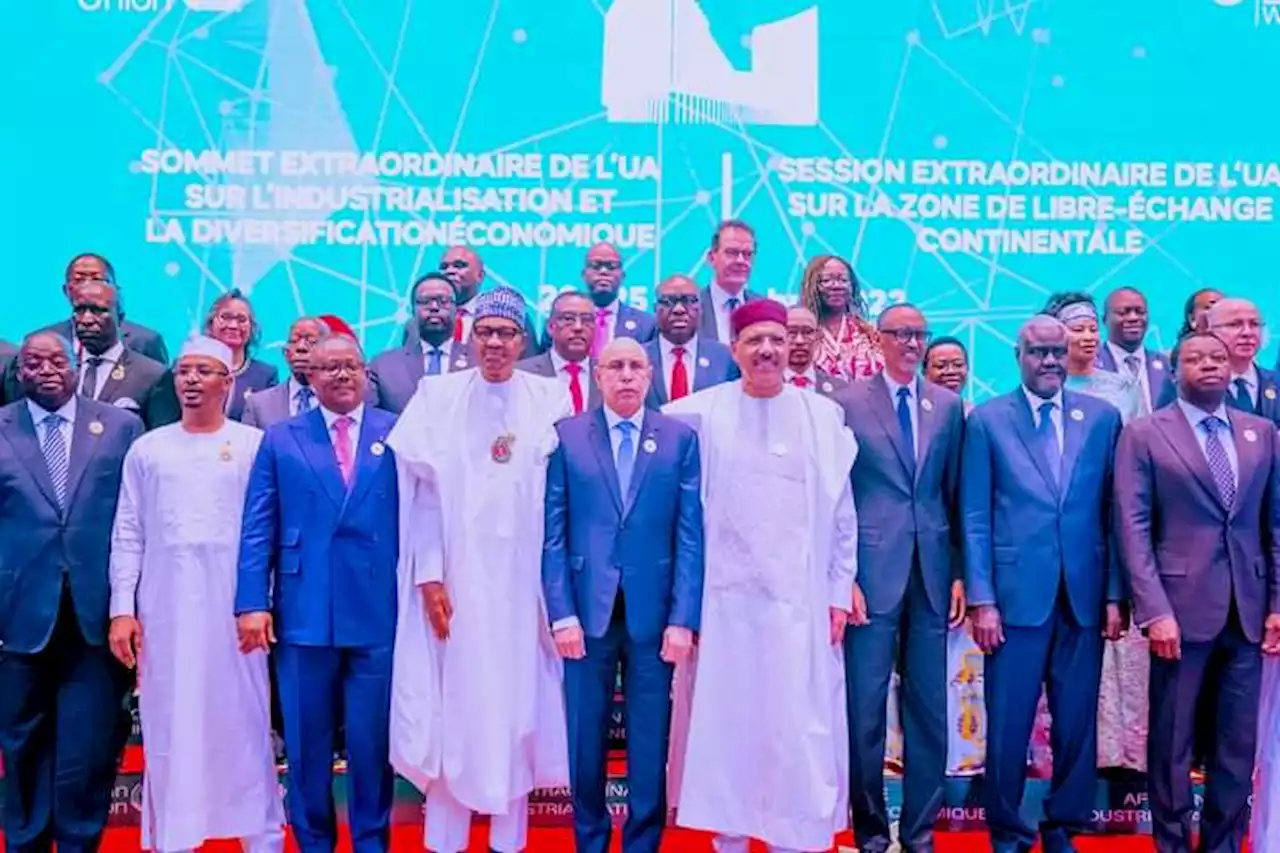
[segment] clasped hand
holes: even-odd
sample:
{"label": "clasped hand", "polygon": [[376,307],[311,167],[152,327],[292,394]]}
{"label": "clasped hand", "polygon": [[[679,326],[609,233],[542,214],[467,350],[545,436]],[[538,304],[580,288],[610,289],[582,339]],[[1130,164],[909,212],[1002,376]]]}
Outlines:
{"label": "clasped hand", "polygon": [[[664,631],[660,653],[660,657],[664,662],[678,666],[688,660],[694,646],[694,635],[690,629],[677,626],[668,626]],[[570,625],[553,631],[553,637],[557,651],[565,660],[580,660],[586,657],[585,636],[581,625]]]}

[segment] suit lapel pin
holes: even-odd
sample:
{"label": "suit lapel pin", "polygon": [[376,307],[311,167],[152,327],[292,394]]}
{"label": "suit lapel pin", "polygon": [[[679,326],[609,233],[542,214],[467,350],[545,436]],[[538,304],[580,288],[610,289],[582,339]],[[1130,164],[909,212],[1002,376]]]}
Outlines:
{"label": "suit lapel pin", "polygon": [[624,322],[624,327],[628,330],[635,330],[637,326],[636,322],[633,320],[628,320]]}
{"label": "suit lapel pin", "polygon": [[243,398],[247,401],[252,392],[252,389],[246,389],[243,393]]}
{"label": "suit lapel pin", "polygon": [[94,436],[99,436],[103,434],[104,430],[104,426],[100,421],[94,420],[89,423],[88,428],[89,433]]}
{"label": "suit lapel pin", "polygon": [[926,412],[931,412],[933,409],[933,405],[932,401],[926,398],[922,398],[920,404],[921,409]]}
{"label": "suit lapel pin", "polygon": [[1163,362],[1159,358],[1151,360],[1151,365],[1155,370],[1163,370],[1164,368]]}
{"label": "suit lapel pin", "polygon": [[231,443],[228,441],[221,450],[220,455],[220,459],[225,462],[232,461]]}
{"label": "suit lapel pin", "polygon": [[822,386],[822,392],[829,394],[833,392],[833,387],[832,383],[828,382],[824,382]]}
{"label": "suit lapel pin", "polygon": [[1246,441],[1251,443],[1256,442],[1257,438],[1257,434],[1252,428],[1247,428],[1243,431],[1243,435]]}
{"label": "suit lapel pin", "polygon": [[652,438],[647,438],[642,445],[643,448],[646,453],[653,454],[657,448],[657,442]]}
{"label": "suit lapel pin", "polygon": [[1082,422],[1084,419],[1084,413],[1079,409],[1072,409],[1070,413],[1071,419],[1077,422]]}
{"label": "suit lapel pin", "polygon": [[385,445],[380,441],[374,441],[370,447],[370,453],[376,457],[379,457],[383,455],[385,451]]}
{"label": "suit lapel pin", "polygon": [[117,364],[117,365],[111,373],[110,378],[116,381],[122,381],[125,377],[125,371],[122,365]]}
{"label": "suit lapel pin", "polygon": [[1264,390],[1264,397],[1269,400],[1276,400],[1277,396],[1277,390],[1273,387],[1269,387]]}
{"label": "suit lapel pin", "polygon": [[465,358],[460,358],[455,361],[454,367],[459,369],[464,368],[468,365]]}
{"label": "suit lapel pin", "polygon": [[699,366],[706,368],[710,366],[710,362],[708,358],[704,356],[699,358],[698,361]]}

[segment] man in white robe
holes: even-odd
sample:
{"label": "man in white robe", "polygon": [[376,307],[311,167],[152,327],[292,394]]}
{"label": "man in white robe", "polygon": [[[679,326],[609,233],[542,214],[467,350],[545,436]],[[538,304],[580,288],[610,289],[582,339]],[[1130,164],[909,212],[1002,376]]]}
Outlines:
{"label": "man in white robe", "polygon": [[425,846],[436,853],[457,853],[468,847],[471,813],[490,814],[490,849],[517,852],[527,843],[528,795],[534,787],[568,784],[568,762],[561,665],[550,634],[540,582],[546,462],[558,443],[554,423],[574,411],[562,382],[513,370],[525,345],[524,298],[510,288],[498,288],[478,298],[471,333],[480,369],[423,378],[388,439],[398,465],[401,527],[398,616],[392,687],[391,759],[396,770],[426,794]]}
{"label": "man in white robe", "polygon": [[231,387],[232,354],[226,346],[207,337],[189,339],[176,363],[175,384],[182,406],[182,421],[147,433],[134,444],[126,457],[110,555],[111,621],[108,640],[112,652],[125,666],[138,668],[140,717],[146,761],[143,783],[141,827],[143,848],[164,853],[194,850],[210,839],[239,838],[249,853],[275,853],[283,849],[283,812],[271,741],[266,653],[260,650],[245,656],[239,651],[234,610],[239,531],[248,478],[262,432],[225,418],[224,404]]}
{"label": "man in white robe", "polygon": [[760,839],[774,851],[825,851],[848,822],[848,752],[842,638],[847,622],[865,620],[865,605],[855,599],[857,523],[849,476],[858,447],[836,403],[785,384],[787,310],[773,300],[754,300],[733,313],[734,355],[744,377],[666,405],[664,412],[696,427],[702,452],[706,561],[701,632],[684,750],[678,721],[673,736],[672,775],[680,777],[673,797],[679,825],[718,833],[715,848],[722,853],[745,853],[749,838]]}

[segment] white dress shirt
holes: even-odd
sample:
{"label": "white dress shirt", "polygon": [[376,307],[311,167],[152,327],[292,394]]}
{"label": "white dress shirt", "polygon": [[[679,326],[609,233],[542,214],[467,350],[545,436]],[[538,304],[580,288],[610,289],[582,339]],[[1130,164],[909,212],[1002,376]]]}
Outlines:
{"label": "white dress shirt", "polygon": [[[441,375],[450,372],[453,341],[451,336],[437,347],[430,344],[424,340],[420,340],[421,349],[423,354],[423,376],[428,375],[430,364],[430,353],[437,349],[441,352],[440,371]],[[464,335],[470,332],[464,328]]]}
{"label": "white dress shirt", "polygon": [[[302,413],[299,406],[299,400],[298,395],[302,388],[307,387],[298,382],[296,378],[291,375],[287,381],[289,398],[288,402],[290,415],[295,416]],[[315,396],[314,389],[311,389],[313,401],[318,402],[318,398]]]}
{"label": "white dress shirt", "polygon": [[1063,416],[1063,396],[1061,390],[1051,398],[1046,399],[1038,396],[1033,393],[1024,385],[1022,389],[1032,412],[1033,424],[1037,431],[1041,428],[1041,418],[1040,407],[1046,403],[1053,403],[1054,407],[1050,415],[1057,437],[1059,449],[1064,451]]}
{"label": "white dress shirt", "polygon": [[1233,437],[1231,424],[1226,405],[1222,404],[1212,413],[1204,411],[1179,397],[1177,402],[1191,426],[1199,446],[1207,461],[1207,433],[1202,424],[1208,418],[1215,417],[1221,420],[1225,426],[1218,429],[1217,436],[1227,455],[1237,487],[1239,482],[1239,472],[1238,457]]}
{"label": "white dress shirt", "polygon": [[918,457],[919,447],[919,380],[913,378],[908,385],[901,385],[891,378],[887,372],[882,371],[883,377],[888,387],[891,405],[896,417],[900,389],[906,388],[908,392],[907,400],[912,432],[913,447],[912,452],[913,457]]}
{"label": "white dress shirt", "polygon": [[[561,379],[566,389],[571,387],[572,376],[567,367],[570,363],[559,354],[553,347],[548,351],[556,376]],[[587,408],[592,379],[590,358],[576,363],[582,368],[579,374],[579,381],[582,392],[584,409]]]}
{"label": "white dress shirt", "polygon": [[1146,354],[1145,347],[1139,346],[1135,351],[1130,352],[1111,342],[1106,342],[1106,346],[1116,364],[1117,372],[1123,375],[1131,375],[1129,366],[1128,359],[1137,359],[1135,377],[1140,386],[1142,395],[1146,401],[1146,412],[1154,411],[1157,400],[1153,400],[1147,369]]}
{"label": "white dress shirt", "polygon": [[674,367],[676,363],[676,359],[672,351],[678,346],[684,349],[683,360],[688,380],[688,389],[690,393],[695,392],[695,378],[697,363],[698,340],[696,333],[690,340],[681,345],[677,345],[669,341],[665,336],[658,335],[661,363],[660,365],[668,398],[670,398]]}
{"label": "white dress shirt", "polygon": [[732,339],[732,334],[730,318],[731,312],[727,305],[728,299],[737,299],[739,308],[743,303],[745,289],[736,294],[730,294],[713,281],[709,288],[713,306],[718,339],[722,342],[728,344]]}
{"label": "white dress shirt", "polygon": [[42,421],[51,414],[57,414],[63,419],[58,427],[69,456],[71,445],[73,428],[77,412],[76,399],[74,394],[64,405],[55,412],[51,412],[41,407],[29,398],[27,400],[28,409],[35,426],[38,441],[42,447],[45,440],[46,427]]}
{"label": "white dress shirt", "polygon": [[1256,412],[1258,406],[1259,378],[1256,366],[1252,362],[1244,373],[1232,373],[1227,393],[1233,397],[1237,396],[1237,380],[1244,379],[1252,406]]}
{"label": "white dress shirt", "polygon": [[84,387],[87,366],[90,359],[95,357],[86,351],[83,355],[80,367],[80,383],[79,394],[97,400],[110,375],[123,355],[125,349],[122,342],[118,341],[98,357],[101,361],[96,367],[96,382],[93,388]]}
{"label": "white dress shirt", "polygon": [[[361,403],[345,416],[354,421],[349,430],[350,454],[350,460],[356,461],[358,443],[365,405]],[[338,446],[338,435],[335,426],[336,421],[342,416],[321,405],[320,410],[324,419],[327,431],[337,453]]]}

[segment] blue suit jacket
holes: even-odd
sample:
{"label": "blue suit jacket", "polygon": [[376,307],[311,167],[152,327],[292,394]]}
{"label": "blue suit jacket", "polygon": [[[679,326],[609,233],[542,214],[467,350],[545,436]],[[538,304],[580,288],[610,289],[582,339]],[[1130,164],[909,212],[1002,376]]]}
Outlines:
{"label": "blue suit jacket", "polygon": [[624,303],[619,306],[617,321],[615,327],[615,337],[628,337],[643,343],[653,340],[657,333],[656,318],[651,314]]}
{"label": "blue suit jacket", "polygon": [[[1280,428],[1280,377],[1274,372],[1255,364],[1258,376],[1258,390],[1257,401],[1254,413],[1269,420]],[[1234,388],[1228,388],[1227,405],[1234,407]]]}
{"label": "blue suit jacket", "polygon": [[[1148,386],[1151,397],[1151,407],[1153,411],[1173,401],[1176,396],[1176,388],[1169,359],[1165,354],[1151,349],[1144,349],[1144,362],[1146,367]],[[1120,372],[1120,367],[1116,362],[1109,347],[1101,344],[1095,361],[1098,367],[1109,372]]]}
{"label": "blue suit jacket", "polygon": [[397,611],[398,489],[394,456],[385,441],[395,422],[394,415],[366,405],[360,428],[354,480],[350,490],[344,486],[322,412],[318,409],[267,428],[251,472],[242,527],[235,613],[274,611],[276,636],[280,642],[306,646],[375,647],[392,644]]}
{"label": "blue suit jacket", "polygon": [[[700,344],[704,341],[719,341],[719,333],[715,317],[714,304],[710,286],[699,289],[700,315],[698,333]],[[763,298],[762,295],[745,287],[739,295],[743,303]]]}
{"label": "blue suit jacket", "polygon": [[247,398],[252,393],[264,390],[279,384],[279,372],[275,366],[255,359],[250,361],[241,374],[235,377],[234,384],[228,402],[228,417],[238,421],[242,420]]}
{"label": "blue suit jacket", "polygon": [[[81,632],[89,645],[103,645],[106,639],[109,596],[108,561],[123,462],[130,445],[144,432],[141,420],[125,410],[81,397],[78,401],[70,446],[67,509],[59,509],[38,433],[24,399],[0,408],[0,651],[29,654],[43,650],[53,632],[60,608],[65,570]],[[103,428],[96,434],[95,422]]]}
{"label": "blue suit jacket", "polygon": [[1022,388],[977,406],[967,418],[961,491],[964,520],[966,586],[970,605],[996,604],[1005,624],[1027,628],[1041,625],[1051,616],[1063,582],[1077,623],[1088,628],[1099,624],[1106,602],[1122,599],[1122,582],[1111,533],[1111,511],[1114,452],[1121,427],[1119,411],[1103,400],[1064,390],[1061,486],[1056,485],[1038,444],[1033,415]]}
{"label": "blue suit jacket", "polygon": [[[699,338],[697,344],[697,362],[693,368],[691,393],[740,378],[740,370],[729,347],[714,340]],[[669,401],[669,391],[663,365],[659,340],[655,338],[643,345],[653,369],[653,379],[646,400],[646,406],[651,409],[659,409]]]}
{"label": "blue suit jacket", "polygon": [[577,615],[587,637],[600,637],[608,630],[618,589],[623,590],[627,631],[635,642],[653,641],[670,625],[699,630],[704,560],[699,448],[696,433],[688,426],[654,411],[645,410],[629,493],[620,496],[615,463],[603,407],[558,423],[559,446],[549,461],[546,494],[545,533],[542,578],[550,621]]}

